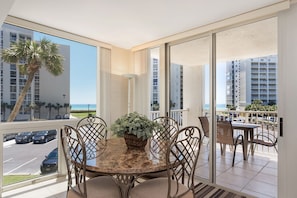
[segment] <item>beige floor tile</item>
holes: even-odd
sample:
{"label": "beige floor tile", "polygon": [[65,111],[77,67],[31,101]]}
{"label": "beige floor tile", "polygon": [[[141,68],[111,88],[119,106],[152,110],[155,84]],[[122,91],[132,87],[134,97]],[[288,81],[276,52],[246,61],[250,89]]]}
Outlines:
{"label": "beige floor tile", "polygon": [[277,186],[277,177],[273,175],[263,174],[265,173],[260,173],[254,177],[253,180],[260,182],[263,182]]}
{"label": "beige floor tile", "polygon": [[277,169],[276,168],[264,167],[262,171],[261,172],[265,174],[270,175],[277,176]]}
{"label": "beige floor tile", "polygon": [[237,175],[232,174],[225,172],[227,173],[224,173],[217,177],[217,183],[222,183],[222,182],[236,186],[242,189],[243,187],[247,185],[250,180],[247,178],[242,177]]}
{"label": "beige floor tile", "polygon": [[277,186],[275,185],[270,184],[262,182],[256,181],[251,181],[245,188],[245,190],[251,191],[263,194],[267,196],[276,197],[277,195]]}
{"label": "beige floor tile", "polygon": [[254,171],[243,169],[244,168],[235,167],[233,168],[232,168],[227,171],[228,173],[242,177],[244,177],[250,179],[254,178],[254,177],[259,173]]}

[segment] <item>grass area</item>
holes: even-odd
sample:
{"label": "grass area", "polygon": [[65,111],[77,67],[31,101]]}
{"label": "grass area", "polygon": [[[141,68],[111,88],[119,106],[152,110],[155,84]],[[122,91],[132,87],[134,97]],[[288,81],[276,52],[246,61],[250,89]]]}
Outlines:
{"label": "grass area", "polygon": [[3,186],[4,186],[17,183],[20,182],[32,179],[39,177],[41,176],[39,175],[5,175],[3,179]]}
{"label": "grass area", "polygon": [[72,111],[71,114],[73,117],[82,118],[83,118],[88,116],[89,115],[87,114],[96,115],[96,111],[88,111],[90,112],[84,111]]}

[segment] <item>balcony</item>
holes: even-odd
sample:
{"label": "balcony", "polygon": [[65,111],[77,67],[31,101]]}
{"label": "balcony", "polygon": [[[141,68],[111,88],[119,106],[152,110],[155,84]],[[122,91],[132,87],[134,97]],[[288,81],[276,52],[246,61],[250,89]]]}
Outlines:
{"label": "balcony", "polygon": [[[259,146],[256,148],[254,156],[250,155],[247,161],[242,160],[241,147],[238,147],[234,167],[231,166],[232,160],[232,153],[228,147],[225,156],[221,156],[218,144],[217,147],[216,157],[217,175],[217,184],[233,190],[259,197],[277,197],[277,154],[274,150]],[[58,172],[42,175],[39,171],[29,173],[37,176],[37,178],[11,185],[2,186],[2,197],[29,198],[44,195],[47,197],[65,197],[67,186],[64,176],[66,172],[62,157],[59,157],[59,165]],[[226,115],[233,116],[232,119],[239,119],[244,122],[258,123],[262,126],[259,130],[267,129],[276,134],[277,128],[276,120],[277,116],[276,112],[253,112],[219,111],[216,113],[220,116],[225,117]],[[73,125],[78,121],[74,119],[68,120],[61,120],[46,122],[42,122],[24,123],[14,123],[14,132],[23,131],[31,131],[51,129],[60,129],[66,124]],[[208,178],[209,168],[209,146],[206,140],[204,140],[197,167],[197,179]],[[177,120],[180,126],[187,126],[188,110],[174,110],[171,116]],[[5,135],[11,131],[10,123],[1,123],[1,130]],[[13,139],[3,143],[2,152],[6,153],[6,148],[15,143]],[[59,147],[59,138],[56,139],[47,143],[51,144]],[[8,173],[2,170],[2,179],[4,175],[13,174],[17,167],[12,171],[7,171],[11,173]],[[159,112],[152,112],[151,118],[157,117]],[[19,146],[30,146],[21,143]],[[2,169],[6,162],[3,160]],[[25,166],[18,166],[20,169]],[[63,156],[60,152],[58,156]],[[25,173],[21,171],[17,174]]]}

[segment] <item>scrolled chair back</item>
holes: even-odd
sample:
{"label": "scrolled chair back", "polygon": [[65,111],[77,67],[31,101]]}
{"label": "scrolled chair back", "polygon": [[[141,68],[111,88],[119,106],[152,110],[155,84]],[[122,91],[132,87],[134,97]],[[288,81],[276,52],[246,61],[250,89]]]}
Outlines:
{"label": "scrolled chair back", "polygon": [[175,134],[179,131],[179,127],[178,124],[173,118],[164,116],[163,117],[159,117],[153,120],[155,122],[159,123],[162,127],[162,129],[155,130],[153,133],[153,137],[154,139],[163,140],[171,140]]}
{"label": "scrolled chair back", "polygon": [[106,139],[107,137],[107,125],[105,121],[101,118],[96,116],[89,116],[84,118],[83,118],[78,122],[76,127],[79,132],[80,132],[82,137],[85,142],[90,141],[96,142],[99,140]]}
{"label": "scrolled chair back", "polygon": [[[190,190],[194,191],[194,177],[202,140],[201,136],[201,132],[199,128],[195,126],[189,126],[180,130],[174,137],[171,143],[167,152],[167,161],[168,169],[167,167],[168,175],[168,197],[175,197],[180,196],[184,194],[187,194]],[[186,186],[188,190],[184,192],[179,192],[179,185],[177,184],[182,184]]]}
{"label": "scrolled chair back", "polygon": [[[86,170],[86,153],[85,144],[79,132],[74,128],[68,125],[64,126],[64,131],[61,131],[61,139],[63,150],[63,151],[66,161],[68,177],[68,183],[67,192],[71,191],[70,190],[76,194],[80,197],[87,198],[86,182],[86,178],[84,177]],[[72,176],[74,173],[75,183],[72,182]]]}
{"label": "scrolled chair back", "polygon": [[[77,124],[76,128],[79,132],[81,136],[87,147],[86,146],[87,158],[91,159],[97,156],[93,155],[96,154],[95,150],[97,149],[98,145],[102,147],[104,147],[104,141],[100,141],[102,140],[106,140],[107,136],[107,125],[105,121],[101,118],[96,116],[87,116],[89,117],[82,118]],[[101,145],[97,144],[100,143]]]}
{"label": "scrolled chair back", "polygon": [[162,148],[167,148],[169,144],[172,139],[177,133],[179,131],[179,127],[177,122],[172,118],[164,116],[165,117],[159,117],[153,120],[153,121],[158,123],[163,127],[154,130],[153,133],[153,135],[151,139],[151,146],[150,148],[153,153],[157,152],[158,153],[163,152],[165,156],[166,152],[166,149],[159,149]]}

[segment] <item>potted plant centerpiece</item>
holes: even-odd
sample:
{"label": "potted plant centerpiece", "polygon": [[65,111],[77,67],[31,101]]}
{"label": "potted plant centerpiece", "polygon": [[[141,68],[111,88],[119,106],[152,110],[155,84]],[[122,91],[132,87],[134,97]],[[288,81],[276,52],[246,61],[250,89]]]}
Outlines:
{"label": "potted plant centerpiece", "polygon": [[113,133],[119,137],[124,137],[128,148],[144,148],[146,144],[148,139],[153,136],[153,130],[157,130],[162,128],[163,127],[159,124],[155,122],[150,120],[144,115],[142,115],[136,112],[131,113],[127,114],[119,118],[112,124],[110,129],[114,132]]}

